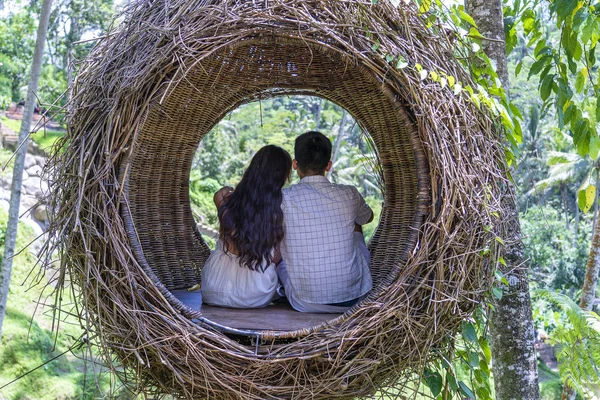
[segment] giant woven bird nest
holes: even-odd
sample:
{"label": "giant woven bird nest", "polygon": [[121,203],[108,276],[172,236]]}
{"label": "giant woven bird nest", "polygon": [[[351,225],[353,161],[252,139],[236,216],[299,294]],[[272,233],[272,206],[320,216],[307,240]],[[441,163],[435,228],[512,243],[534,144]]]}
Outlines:
{"label": "giant woven bird nest", "polygon": [[[503,175],[503,155],[493,120],[463,93],[455,94],[448,82],[472,83],[467,73],[455,59],[450,39],[427,28],[413,5],[402,2],[396,7],[386,1],[292,0],[155,0],[132,2],[117,30],[103,38],[80,67],[68,108],[68,131],[50,163],[52,215],[51,236],[62,256],[60,291],[71,281],[78,300],[76,312],[113,370],[133,391],[196,398],[237,399],[312,398],[318,399],[368,397],[388,386],[401,389],[431,361],[447,353],[456,332],[491,287]],[[373,140],[380,162],[384,193],[382,217],[370,245],[374,287],[368,298],[341,316],[296,330],[239,329],[209,318],[179,301],[171,292],[199,283],[202,267],[209,251],[195,225],[189,202],[189,176],[193,155],[204,135],[230,111],[249,101],[296,94],[320,96],[346,108]]]}

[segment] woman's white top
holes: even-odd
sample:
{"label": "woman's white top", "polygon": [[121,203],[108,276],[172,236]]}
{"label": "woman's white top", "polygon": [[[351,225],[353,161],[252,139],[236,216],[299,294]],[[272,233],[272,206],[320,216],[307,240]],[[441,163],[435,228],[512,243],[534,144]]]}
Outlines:
{"label": "woman's white top", "polygon": [[[267,265],[263,273],[261,270],[255,271],[240,265],[238,256],[231,253],[225,253],[222,242],[218,240],[216,245],[216,249],[212,251],[203,268],[201,285],[202,299],[203,303],[220,306],[235,308],[257,308],[267,306],[274,299],[278,285],[278,280],[274,264]],[[267,262],[263,261],[263,268]]]}

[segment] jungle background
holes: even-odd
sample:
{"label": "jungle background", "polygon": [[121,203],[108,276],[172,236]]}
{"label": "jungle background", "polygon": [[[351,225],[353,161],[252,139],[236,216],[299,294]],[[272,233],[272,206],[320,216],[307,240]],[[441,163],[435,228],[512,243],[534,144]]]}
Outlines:
{"label": "jungle background", "polygon": [[[540,92],[542,80],[537,79],[535,70],[540,51],[531,44],[532,27],[528,27],[524,3],[505,1],[505,28],[509,44],[508,59],[511,83],[510,98],[521,116],[522,140],[516,146],[512,175],[518,193],[518,206],[529,269],[534,321],[538,339],[540,384],[542,399],[558,399],[561,395],[565,370],[561,369],[555,357],[576,327],[563,298],[578,300],[585,275],[593,226],[598,217],[599,152],[581,152],[574,141],[574,132],[558,124],[556,112]],[[293,142],[297,135],[308,130],[322,130],[334,143],[332,181],[357,186],[376,213],[375,221],[366,227],[365,234],[369,239],[376,227],[382,203],[381,185],[377,173],[377,155],[367,135],[344,109],[318,97],[296,96],[277,98],[246,104],[228,114],[200,144],[190,179],[190,200],[199,224],[207,232],[215,232],[219,226],[211,196],[223,185],[236,185],[255,152],[266,143],[280,145],[293,154]],[[86,349],[71,346],[81,335],[82,327],[67,315],[60,318],[60,326],[53,325],[53,315],[42,307],[48,300],[43,290],[45,277],[30,276],[36,262],[36,256],[27,250],[16,256],[0,347],[0,399],[95,398],[108,391],[121,398],[131,397]],[[64,0],[53,7],[38,94],[39,102],[38,118],[44,113],[52,119],[51,129],[41,130],[31,137],[42,152],[49,152],[53,142],[64,133],[63,114],[53,112],[66,104],[65,90],[77,74],[77,64],[93,47],[94,39],[110,29],[115,14],[124,5],[110,0],[89,2],[82,0]],[[41,1],[5,0],[0,15],[0,107],[4,137],[20,129],[19,111],[25,97]],[[483,364],[490,361],[484,347],[477,347],[483,354],[474,361],[468,344],[473,324],[468,321],[459,340],[456,370],[465,386],[456,391],[464,397],[493,398],[493,385],[482,385],[481,380],[493,380]],[[561,43],[561,25],[552,9],[557,2],[535,2],[537,29],[547,42]],[[0,175],[0,183],[6,184],[11,176],[11,155],[15,147],[7,138],[0,152],[0,163],[6,166]],[[438,377],[434,371],[424,377],[421,397],[435,396]],[[36,238],[35,230],[23,223],[19,231],[18,247],[22,248]],[[596,127],[595,102],[586,102],[584,92],[578,94],[583,111]],[[6,202],[0,202],[0,244],[4,243],[7,214]],[[600,353],[600,343],[589,343],[588,351]],[[600,36],[600,22],[591,27],[591,35]],[[477,325],[477,336],[485,336],[485,323]],[[450,3],[448,9],[461,10],[461,3]],[[593,398],[595,389],[591,384],[586,397]],[[9,382],[41,365],[14,383]],[[573,79],[582,81],[576,68]],[[207,241],[215,245],[209,233]],[[595,66],[587,73],[597,72]]]}

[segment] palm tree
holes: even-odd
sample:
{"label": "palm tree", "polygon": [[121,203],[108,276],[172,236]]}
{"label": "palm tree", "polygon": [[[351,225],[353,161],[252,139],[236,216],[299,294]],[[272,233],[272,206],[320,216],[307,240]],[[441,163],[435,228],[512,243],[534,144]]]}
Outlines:
{"label": "palm tree", "polygon": [[[537,194],[541,191],[546,191],[553,190],[559,192],[564,212],[565,222],[567,229],[571,229],[569,218],[570,210],[574,209],[575,213],[575,233],[577,236],[579,225],[579,207],[575,206],[571,208],[571,187],[575,185],[579,188],[579,192],[585,192],[592,184],[595,189],[596,181],[594,178],[597,174],[596,164],[588,157],[584,158],[575,153],[559,151],[551,151],[547,153],[546,163],[548,167],[548,177],[535,183],[533,188],[527,193],[528,195]],[[590,205],[587,208],[593,204],[585,203]],[[586,211],[585,207],[581,207]]]}

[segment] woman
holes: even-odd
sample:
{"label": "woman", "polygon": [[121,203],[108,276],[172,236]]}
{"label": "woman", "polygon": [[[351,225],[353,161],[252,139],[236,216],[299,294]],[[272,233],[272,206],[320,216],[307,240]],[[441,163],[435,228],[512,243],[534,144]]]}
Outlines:
{"label": "woman", "polygon": [[290,155],[280,147],[269,145],[260,149],[253,158],[236,189],[224,187],[215,194],[214,199],[220,223],[220,233],[216,248],[208,258],[202,271],[202,297],[204,303],[235,308],[255,308],[267,306],[276,296],[278,281],[275,265],[280,259],[278,246],[283,238],[283,213],[281,207],[283,186],[290,176],[292,163]]}

